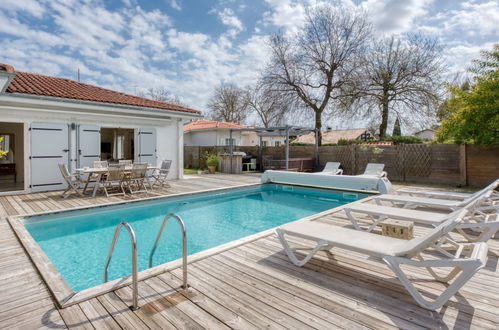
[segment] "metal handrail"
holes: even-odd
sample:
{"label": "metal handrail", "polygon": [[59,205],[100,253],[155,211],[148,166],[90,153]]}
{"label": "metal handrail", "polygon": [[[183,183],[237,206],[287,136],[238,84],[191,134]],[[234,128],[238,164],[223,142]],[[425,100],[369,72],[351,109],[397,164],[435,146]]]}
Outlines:
{"label": "metal handrail", "polygon": [[117,225],[111,246],[106,260],[104,272],[104,282],[108,282],[108,268],[112,258],[114,251],[122,226],[126,228],[130,236],[131,241],[132,253],[132,285],[133,297],[132,295],[133,304],[131,308],[133,310],[139,309],[138,304],[138,280],[137,249],[137,245],[136,236],[134,231],[129,223],[125,222],[121,222],[121,223]]}
{"label": "metal handrail", "polygon": [[183,283],[182,288],[186,289],[188,287],[187,282],[187,241],[186,230],[184,222],[181,217],[173,213],[169,213],[171,214],[166,215],[164,219],[149,257],[149,268],[153,267],[152,266],[152,262],[153,256],[160,242],[162,235],[170,217],[172,217],[176,219],[181,227],[182,231],[182,251],[183,267],[182,265],[183,271]]}

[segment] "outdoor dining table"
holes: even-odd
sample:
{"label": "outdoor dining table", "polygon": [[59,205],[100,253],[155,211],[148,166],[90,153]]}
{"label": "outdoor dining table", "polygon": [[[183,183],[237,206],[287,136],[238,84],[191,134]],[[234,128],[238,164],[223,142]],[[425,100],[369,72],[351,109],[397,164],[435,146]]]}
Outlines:
{"label": "outdoor dining table", "polygon": [[[92,179],[95,179],[96,182],[99,182],[102,176],[108,172],[108,168],[96,168],[87,167],[83,168],[78,168],[74,170],[77,172],[87,174],[87,178],[85,182],[85,187],[84,185],[83,193],[85,193],[88,186]],[[98,188],[98,184],[95,184],[93,188],[92,197],[95,197]],[[147,170],[157,170],[158,168],[159,167],[153,166],[149,166],[148,165]],[[132,166],[126,166],[125,168],[125,172],[131,172],[132,168]]]}

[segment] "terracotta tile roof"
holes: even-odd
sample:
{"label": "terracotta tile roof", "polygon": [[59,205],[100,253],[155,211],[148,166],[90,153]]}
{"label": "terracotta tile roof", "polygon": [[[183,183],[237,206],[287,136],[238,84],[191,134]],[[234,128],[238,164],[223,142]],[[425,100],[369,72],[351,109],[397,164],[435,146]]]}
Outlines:
{"label": "terracotta tile roof", "polygon": [[125,105],[144,107],[200,114],[200,111],[181,106],[115,91],[88,84],[83,83],[68,79],[25,72],[15,71],[16,75],[5,92],[12,93],[17,93],[37,95],[71,99]]}
{"label": "terracotta tile roof", "polygon": [[234,123],[225,122],[217,121],[197,120],[188,123],[184,125],[184,132],[195,130],[215,129],[218,128],[237,128],[235,129],[243,128],[247,128],[248,126],[241,125]]}
{"label": "terracotta tile roof", "polygon": [[[339,139],[352,140],[360,138],[360,135],[369,130],[366,129],[345,129],[343,130],[336,130],[326,131],[322,132],[322,144],[333,144],[338,143]],[[311,133],[304,135],[300,136],[295,140],[291,143],[315,144],[315,133],[311,132]]]}

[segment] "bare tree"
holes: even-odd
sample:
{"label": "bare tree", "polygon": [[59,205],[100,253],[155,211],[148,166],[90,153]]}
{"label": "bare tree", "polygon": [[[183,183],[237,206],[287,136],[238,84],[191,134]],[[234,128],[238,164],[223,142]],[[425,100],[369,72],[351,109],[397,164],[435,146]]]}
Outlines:
{"label": "bare tree", "polygon": [[159,87],[157,88],[149,88],[145,91],[147,92],[142,92],[138,93],[139,96],[148,98],[159,101],[164,102],[170,103],[178,105],[187,106],[180,98],[178,95],[172,93],[167,89],[163,87]]}
{"label": "bare tree", "polygon": [[[308,9],[304,26],[296,35],[288,37],[281,33],[273,35],[270,42],[272,59],[264,75],[264,81],[276,92],[293,97],[297,101],[313,112],[315,117],[315,127],[320,131],[322,127],[322,115],[331,105],[331,101],[337,100],[343,97],[344,85],[350,84],[352,73],[357,69],[356,60],[363,50],[371,31],[371,26],[363,12],[342,6],[338,3],[317,5]],[[322,137],[320,133],[318,144],[321,144]]]}
{"label": "bare tree", "polygon": [[246,87],[246,102],[250,110],[254,111],[260,119],[264,127],[267,127],[279,125],[283,125],[287,114],[288,114],[292,106],[292,102],[291,98],[279,94],[272,90],[266,85],[259,81],[255,85]]}
{"label": "bare tree", "polygon": [[213,94],[208,104],[211,111],[210,116],[211,120],[216,120],[237,123],[242,123],[246,119],[248,112],[248,105],[246,101],[245,92],[241,89],[231,84],[220,83],[215,89]]}
{"label": "bare tree", "polygon": [[380,139],[386,136],[388,123],[391,112],[395,112],[397,117],[409,124],[413,124],[419,120],[426,121],[434,117],[435,112],[438,106],[442,91],[442,82],[441,78],[443,69],[440,47],[435,39],[424,37],[420,35],[413,35],[404,40],[392,37],[379,40],[374,42],[364,58],[362,68],[357,76],[357,84],[353,88],[357,90],[356,94],[352,89],[350,94],[354,96],[348,106],[349,109],[355,108],[359,111],[363,111],[366,116],[381,116],[379,131]]}

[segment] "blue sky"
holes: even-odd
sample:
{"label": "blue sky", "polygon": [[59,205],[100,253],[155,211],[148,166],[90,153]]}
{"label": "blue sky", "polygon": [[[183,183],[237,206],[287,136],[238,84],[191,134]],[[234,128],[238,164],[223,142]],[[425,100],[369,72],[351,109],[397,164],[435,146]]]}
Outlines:
{"label": "blue sky", "polygon": [[[130,93],[140,92],[150,87],[165,87],[194,108],[204,110],[213,88],[221,81],[234,83],[242,87],[254,81],[267,56],[266,36],[279,29],[291,33],[301,25],[306,5],[320,0],[297,1],[293,0],[153,0],[0,0],[0,39],[2,43],[0,62],[11,64],[18,70],[53,75],[75,79],[77,68],[81,71],[82,81]],[[463,70],[472,58],[476,58],[480,49],[491,47],[494,42],[499,42],[499,1],[419,0],[368,0],[362,1],[342,0],[349,5],[360,6],[367,10],[378,35],[421,31],[438,37],[445,47],[444,52],[450,73]]]}

